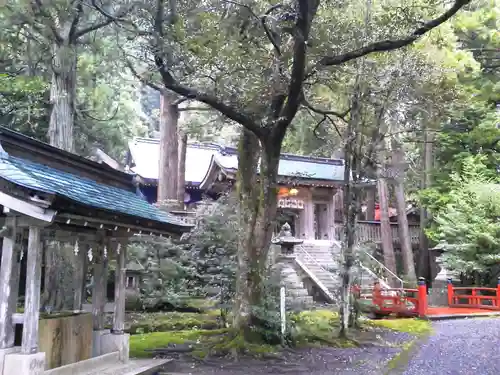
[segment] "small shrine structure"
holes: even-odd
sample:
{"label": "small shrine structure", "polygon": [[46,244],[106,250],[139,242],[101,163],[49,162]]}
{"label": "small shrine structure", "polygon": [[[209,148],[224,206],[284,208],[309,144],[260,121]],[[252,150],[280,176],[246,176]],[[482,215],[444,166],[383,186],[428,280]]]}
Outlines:
{"label": "small shrine structure", "polygon": [[[41,350],[40,325],[40,294],[42,287],[42,264],[43,244],[47,241],[56,241],[78,243],[75,262],[81,262],[77,269],[82,271],[84,262],[88,261],[93,269],[94,285],[92,295],[92,312],[87,336],[91,345],[81,345],[70,336],[64,350],[72,350],[72,354],[64,358],[58,365],[66,367],[66,373],[76,373],[80,362],[114,354],[118,361],[128,362],[129,337],[124,331],[125,316],[126,262],[127,241],[133,235],[179,236],[193,227],[154,207],[140,196],[135,176],[58,149],[0,126],[0,211],[2,247],[0,269],[0,375],[20,374],[25,375],[57,374],[57,369],[52,368],[54,352],[46,353]],[[104,312],[107,269],[105,258],[116,259],[115,299],[112,330],[105,330]],[[75,279],[74,311],[81,311],[84,277],[83,272],[77,272]],[[24,311],[21,315],[16,313],[17,303],[20,286],[20,271],[22,266],[26,273]],[[22,324],[22,337],[20,346],[15,346],[15,323]],[[73,372],[70,366],[76,366]]]}

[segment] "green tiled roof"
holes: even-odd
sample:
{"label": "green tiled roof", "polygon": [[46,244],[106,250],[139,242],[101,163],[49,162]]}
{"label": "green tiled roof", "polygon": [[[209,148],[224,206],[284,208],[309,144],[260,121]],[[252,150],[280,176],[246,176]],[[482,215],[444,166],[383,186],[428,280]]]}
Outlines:
{"label": "green tiled roof", "polygon": [[186,231],[190,226],[186,225],[173,216],[151,205],[133,192],[107,185],[36,163],[8,155],[0,155],[0,177],[14,184],[38,191],[61,196],[82,204],[96,208],[137,217],[167,224],[178,226],[180,231]]}

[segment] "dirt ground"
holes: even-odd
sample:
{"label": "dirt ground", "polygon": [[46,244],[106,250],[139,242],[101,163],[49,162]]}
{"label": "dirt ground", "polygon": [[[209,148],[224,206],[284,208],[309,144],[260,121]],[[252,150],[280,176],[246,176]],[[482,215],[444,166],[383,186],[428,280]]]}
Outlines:
{"label": "dirt ground", "polygon": [[278,374],[299,375],[330,375],[334,374],[345,375],[384,375],[387,371],[388,362],[401,351],[403,344],[415,338],[405,333],[390,332],[379,330],[376,334],[376,338],[356,348],[314,348],[291,350],[286,350],[278,357],[262,359],[242,358],[237,362],[224,358],[215,358],[202,361],[197,361],[185,356],[179,356],[166,366],[162,374],[182,375],[258,375]]}

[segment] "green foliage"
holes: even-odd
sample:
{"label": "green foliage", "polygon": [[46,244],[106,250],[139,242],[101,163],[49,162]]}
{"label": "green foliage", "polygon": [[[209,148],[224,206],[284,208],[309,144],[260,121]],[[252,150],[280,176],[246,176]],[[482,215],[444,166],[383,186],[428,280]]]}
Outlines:
{"label": "green foliage", "polygon": [[494,180],[488,177],[488,169],[483,162],[486,158],[479,156],[465,158],[461,172],[452,172],[450,184],[450,191],[445,200],[436,194],[436,201],[433,205],[436,209],[435,226],[427,232],[429,237],[439,244],[435,247],[445,252],[441,257],[447,269],[458,271],[467,277],[471,277],[476,280],[479,275],[488,278],[493,266],[500,262],[500,226],[498,220],[500,216],[500,185],[496,184]]}
{"label": "green foliage", "polygon": [[215,310],[213,312],[204,314],[198,313],[175,312],[157,313],[152,313],[132,314],[129,319],[131,322],[131,326],[127,331],[132,334],[185,330],[193,330],[201,329],[205,330],[210,329],[215,329],[220,327],[218,319],[219,311]]}
{"label": "green foliage", "polygon": [[413,318],[411,319],[393,319],[371,320],[366,321],[365,325],[366,324],[370,326],[381,327],[390,329],[396,331],[408,333],[418,336],[426,335],[432,332],[432,326],[429,321],[420,319]]}

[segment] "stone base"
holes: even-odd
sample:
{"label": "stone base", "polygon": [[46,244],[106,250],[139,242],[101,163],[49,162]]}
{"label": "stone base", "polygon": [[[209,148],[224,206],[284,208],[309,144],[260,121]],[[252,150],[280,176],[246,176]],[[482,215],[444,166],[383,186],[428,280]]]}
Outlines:
{"label": "stone base", "polygon": [[112,333],[101,336],[101,347],[102,355],[115,352],[119,352],[119,357],[120,361],[125,362],[129,361],[129,346],[130,334],[115,334]]}
{"label": "stone base", "polygon": [[34,354],[9,354],[5,356],[4,364],[3,375],[11,375],[15,374],[24,375],[43,375],[45,370],[45,352],[39,352]]}
{"label": "stone base", "polygon": [[92,336],[92,358],[97,357],[103,354],[102,349],[102,336],[110,333],[110,330],[102,330],[98,331],[93,331]]}
{"label": "stone base", "polygon": [[4,364],[5,356],[11,354],[15,354],[19,352],[20,351],[20,347],[18,346],[19,347],[15,347],[4,349],[0,349],[0,375],[3,375]]}

